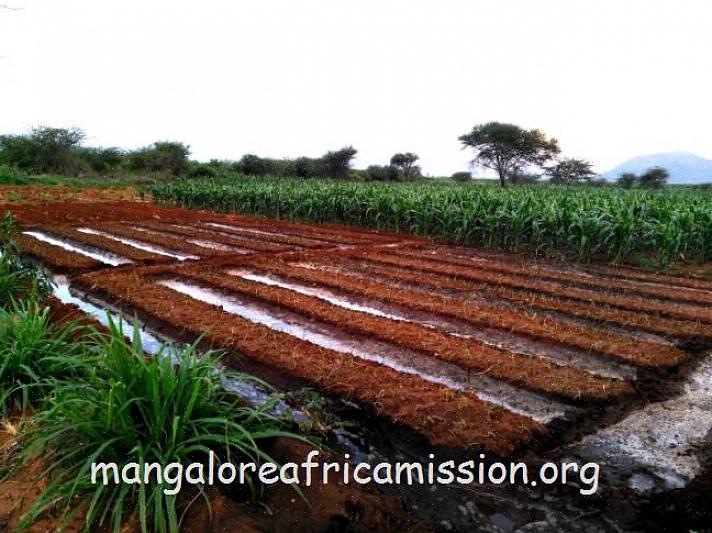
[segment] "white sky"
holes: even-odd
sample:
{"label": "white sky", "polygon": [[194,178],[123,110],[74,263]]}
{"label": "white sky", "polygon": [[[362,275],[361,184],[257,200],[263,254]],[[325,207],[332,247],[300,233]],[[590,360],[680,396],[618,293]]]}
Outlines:
{"label": "white sky", "polygon": [[237,159],[245,153],[279,157],[315,156],[350,143],[360,151],[355,165],[384,164],[396,150],[418,152],[424,172],[438,176],[467,168],[469,154],[461,150],[457,137],[479,122],[498,120],[539,128],[559,139],[565,155],[589,158],[601,172],[632,156],[662,151],[688,150],[712,159],[712,2],[708,0],[532,0],[464,1],[322,0],[185,1],[169,0],[4,0],[1,4],[20,10],[0,9],[0,132],[21,132],[34,125],[77,126],[87,130],[89,143],[133,148],[159,140],[180,140],[191,145],[195,159]]}

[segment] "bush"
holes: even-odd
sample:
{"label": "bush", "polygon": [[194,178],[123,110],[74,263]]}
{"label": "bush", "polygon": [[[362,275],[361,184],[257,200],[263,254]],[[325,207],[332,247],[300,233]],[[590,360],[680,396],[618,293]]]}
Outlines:
{"label": "bush", "polygon": [[117,170],[124,160],[125,154],[120,148],[111,147],[107,148],[97,147],[78,147],[76,152],[80,160],[85,164],[87,168],[94,172],[100,174],[113,172]]}
{"label": "bush", "polygon": [[459,171],[452,174],[451,178],[453,181],[460,182],[468,182],[472,180],[472,176],[470,172],[463,171]]}
{"label": "bush", "polygon": [[365,170],[365,177],[367,181],[398,181],[400,178],[400,170],[398,167],[391,165],[384,166],[372,165]]}
{"label": "bush", "polygon": [[85,510],[85,528],[90,531],[103,524],[119,533],[125,520],[131,516],[139,518],[144,530],[177,532],[180,521],[178,497],[163,490],[173,488],[164,481],[159,484],[154,474],[147,484],[91,485],[90,472],[92,463],[158,463],[163,466],[175,462],[183,464],[206,461],[210,449],[222,460],[271,460],[261,446],[278,436],[296,436],[284,430],[284,423],[267,413],[270,404],[258,409],[246,406],[240,399],[224,390],[214,354],[206,354],[199,359],[193,346],[188,346],[175,355],[175,361],[162,352],[150,359],[144,355],[137,329],[132,343],[123,338],[120,326],[110,321],[110,334],[99,347],[96,371],[84,382],[68,381],[59,383],[47,410],[37,414],[25,428],[23,461],[25,465],[38,455],[45,457],[47,466],[40,476],[51,481],[22,520],[19,527],[28,527],[47,509],[59,509],[67,523],[81,510]]}
{"label": "bush", "polygon": [[214,178],[217,173],[211,166],[203,164],[195,164],[190,167],[187,173],[187,177],[195,179],[198,178]]}
{"label": "bush", "polygon": [[190,151],[188,146],[178,142],[157,142],[152,145],[129,153],[127,157],[129,169],[138,172],[151,172],[164,173],[176,176],[182,174],[187,170],[189,162],[188,158]]}
{"label": "bush", "polygon": [[32,129],[29,133],[22,135],[6,135],[0,136],[0,162],[27,172],[44,174],[53,173],[68,175],[78,174],[82,166],[81,159],[77,150],[85,136],[82,130],[75,128],[58,128],[41,127]]}

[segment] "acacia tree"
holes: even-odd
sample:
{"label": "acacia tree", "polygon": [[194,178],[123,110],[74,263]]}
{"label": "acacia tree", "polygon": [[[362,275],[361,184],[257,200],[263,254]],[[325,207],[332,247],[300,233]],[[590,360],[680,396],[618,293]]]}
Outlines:
{"label": "acacia tree", "polygon": [[350,170],[350,166],[352,159],[357,155],[357,150],[351,146],[348,146],[336,151],[330,151],[323,155],[321,159],[321,164],[323,167],[323,172],[326,177],[335,178],[343,178],[347,176]]}
{"label": "acacia tree", "polygon": [[556,156],[560,151],[558,140],[548,137],[538,129],[526,130],[516,125],[496,122],[490,122],[473,127],[471,132],[463,135],[458,138],[464,147],[471,148],[475,151],[475,157],[472,162],[483,167],[495,170],[498,174],[502,188],[506,186],[506,179],[513,170],[534,166],[542,166]]}
{"label": "acacia tree", "polygon": [[548,167],[546,171],[550,178],[551,183],[560,184],[566,184],[584,182],[591,182],[592,178],[596,175],[592,168],[592,164],[586,160],[573,158],[564,158],[552,167]]}
{"label": "acacia tree", "polygon": [[390,165],[394,166],[400,169],[405,180],[411,180],[420,174],[420,167],[414,164],[419,158],[419,156],[410,152],[404,153],[397,153],[392,156],[390,160]]}

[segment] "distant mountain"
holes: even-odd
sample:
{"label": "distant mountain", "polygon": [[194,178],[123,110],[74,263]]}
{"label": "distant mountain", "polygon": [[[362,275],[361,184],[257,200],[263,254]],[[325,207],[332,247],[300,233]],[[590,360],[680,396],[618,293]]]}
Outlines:
{"label": "distant mountain", "polygon": [[610,181],[616,180],[621,173],[628,172],[639,174],[651,167],[659,166],[667,169],[670,175],[669,183],[682,184],[689,184],[712,183],[712,160],[687,152],[674,152],[668,153],[654,154],[636,157],[629,160],[609,171],[600,175]]}

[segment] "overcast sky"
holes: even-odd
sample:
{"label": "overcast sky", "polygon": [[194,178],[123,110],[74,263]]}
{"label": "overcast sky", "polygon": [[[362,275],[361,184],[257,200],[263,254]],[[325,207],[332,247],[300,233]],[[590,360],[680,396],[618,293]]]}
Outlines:
{"label": "overcast sky", "polygon": [[416,151],[427,174],[444,176],[466,168],[470,156],[460,148],[457,138],[478,123],[495,120],[539,128],[559,139],[565,155],[589,158],[601,172],[632,156],[662,151],[688,150],[712,159],[712,2],[708,0],[618,0],[426,1],[404,0],[315,1],[39,0],[7,0],[0,3],[0,132],[21,132],[34,125],[77,126],[87,131],[89,143],[133,148],[159,140],[180,140],[191,145],[194,157],[236,159],[248,152],[277,157],[314,156],[352,143],[359,151],[356,167],[385,163],[395,151]]}

